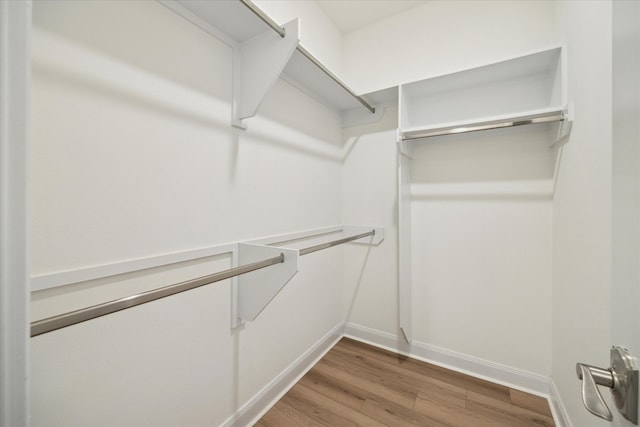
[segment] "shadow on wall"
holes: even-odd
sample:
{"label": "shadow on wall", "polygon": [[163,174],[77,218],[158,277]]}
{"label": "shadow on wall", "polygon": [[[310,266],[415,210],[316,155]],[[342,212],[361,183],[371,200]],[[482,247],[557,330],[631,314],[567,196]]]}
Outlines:
{"label": "shadow on wall", "polygon": [[545,125],[532,125],[521,127],[431,138],[414,145],[411,179],[412,183],[457,183],[549,180],[553,179],[554,150],[549,145],[549,127]]}
{"label": "shadow on wall", "polygon": [[[231,78],[231,49],[221,41],[185,21],[159,2],[58,1],[54,2],[36,2],[33,11],[33,26],[77,43],[79,47],[88,49],[119,64],[126,64],[136,69],[193,91],[223,100],[231,99],[231,87],[227,83]],[[69,61],[71,66],[78,66],[80,62]],[[143,26],[140,21],[141,16],[145,17]]]}
{"label": "shadow on wall", "polygon": [[[46,77],[109,102],[167,117],[172,121],[178,120],[219,132],[229,133],[229,140],[235,153],[230,158],[233,169],[238,159],[238,145],[255,138],[276,148],[335,162],[342,161],[342,131],[340,114],[281,79],[269,91],[256,117],[247,119],[248,131],[239,131],[231,126],[232,72],[232,47],[195,27],[161,4],[152,2],[39,2],[34,9],[34,71],[42,78]],[[145,28],[139,26],[139,16],[145,16]]]}
{"label": "shadow on wall", "polygon": [[346,310],[345,319],[348,323],[351,320],[354,307],[363,281],[365,270],[367,266],[372,247],[368,245],[366,253],[362,261],[360,271],[358,275],[357,281],[355,286],[348,298],[348,306]]}
{"label": "shadow on wall", "polygon": [[82,46],[74,41],[70,41],[55,34],[34,28],[33,35],[33,71],[42,79],[52,79],[74,91],[81,91],[112,102],[150,111],[176,119],[185,120],[204,127],[224,129],[228,127],[230,123],[217,117],[228,117],[229,104],[223,100],[194,90],[178,82],[172,81],[96,51]]}
{"label": "shadow on wall", "polygon": [[[398,128],[398,110],[396,106],[380,106],[380,105],[375,108],[385,108],[382,116],[378,122],[344,128],[342,133],[343,151],[343,161],[347,160],[356,146],[359,142],[362,136],[383,132],[394,131]],[[394,140],[390,139],[388,144],[397,144]],[[396,159],[389,159],[394,161]]]}
{"label": "shadow on wall", "polygon": [[[287,81],[279,79],[267,95],[256,116],[246,120],[248,127],[246,132],[247,138],[259,138],[261,144],[267,143],[276,148],[290,150],[326,160],[344,163],[363,136],[397,129],[397,107],[386,107],[382,119],[374,123],[343,128],[341,114],[304,93]],[[388,142],[391,146],[395,145],[395,141],[392,137]],[[390,162],[395,162],[395,158],[389,158]]]}
{"label": "shadow on wall", "polygon": [[415,144],[411,169],[411,191],[413,200],[474,200],[481,201],[514,200],[551,200],[553,196],[555,176],[554,172],[561,150],[556,150],[550,146],[552,127],[544,124],[432,138]]}
{"label": "shadow on wall", "polygon": [[[263,117],[323,143],[328,148],[339,148],[341,140],[341,120],[340,113],[325,105],[313,98],[283,79],[278,79],[266,95],[263,102],[258,110],[256,118]],[[246,120],[250,128],[254,118],[250,118]]]}

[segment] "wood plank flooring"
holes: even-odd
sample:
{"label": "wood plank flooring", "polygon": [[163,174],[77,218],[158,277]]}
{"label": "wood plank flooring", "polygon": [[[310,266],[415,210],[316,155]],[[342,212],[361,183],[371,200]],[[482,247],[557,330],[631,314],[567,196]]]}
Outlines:
{"label": "wood plank flooring", "polygon": [[256,427],[355,426],[409,426],[500,427],[555,426],[546,399],[518,391],[390,352],[344,337],[277,403],[256,423]]}

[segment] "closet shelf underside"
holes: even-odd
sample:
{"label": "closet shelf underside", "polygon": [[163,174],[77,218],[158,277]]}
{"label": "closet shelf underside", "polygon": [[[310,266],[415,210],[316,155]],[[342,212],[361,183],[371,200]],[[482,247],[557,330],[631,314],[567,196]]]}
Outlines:
{"label": "closet shelf underside", "polygon": [[[191,20],[201,20],[219,30],[238,46],[262,35],[266,32],[275,32],[281,38],[284,33],[283,27],[276,23],[249,0],[219,1],[184,0],[161,0],[164,4]],[[287,78],[302,90],[336,111],[342,112],[363,107],[371,113],[375,113],[375,107],[366,99],[356,93],[306,49],[298,43],[294,52],[286,64],[283,71]]]}

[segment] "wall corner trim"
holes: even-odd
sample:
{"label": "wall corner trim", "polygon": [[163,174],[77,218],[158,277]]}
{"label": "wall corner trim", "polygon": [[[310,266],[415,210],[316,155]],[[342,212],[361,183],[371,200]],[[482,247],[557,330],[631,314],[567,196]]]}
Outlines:
{"label": "wall corner trim", "polygon": [[401,336],[346,322],[339,322],[313,345],[222,424],[225,427],[239,427],[253,424],[262,416],[343,337],[347,337],[449,369],[539,396],[548,398],[554,421],[558,427],[572,427],[557,389],[550,378],[537,374],[423,343],[414,340],[410,346]]}
{"label": "wall corner trim", "polygon": [[30,314],[29,279],[29,179],[31,112],[30,98],[31,76],[31,37],[32,5],[31,1],[10,2],[0,1],[0,247],[0,427],[28,426],[30,410],[30,352],[28,328]]}
{"label": "wall corner trim", "polygon": [[554,420],[557,427],[572,427],[569,416],[563,401],[559,392],[553,380],[554,379],[550,379],[550,392],[549,401]]}
{"label": "wall corner trim", "polygon": [[345,326],[345,336],[399,353],[404,354],[423,361],[489,381],[529,393],[548,398],[550,394],[550,379],[545,376],[456,352],[413,340],[409,346],[401,336],[376,330],[348,322]]}
{"label": "wall corner trim", "polygon": [[344,322],[341,321],[323,336],[297,359],[292,363],[243,406],[232,416],[222,424],[225,427],[242,427],[254,424],[265,413],[292,387],[296,384],[301,377],[305,374],[343,337],[344,327]]}

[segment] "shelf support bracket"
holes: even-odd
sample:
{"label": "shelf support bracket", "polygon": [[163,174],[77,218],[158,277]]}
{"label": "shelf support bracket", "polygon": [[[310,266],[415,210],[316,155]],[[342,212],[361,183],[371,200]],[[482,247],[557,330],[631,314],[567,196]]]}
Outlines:
{"label": "shelf support bracket", "polygon": [[551,145],[553,145],[560,141],[569,135],[571,131],[574,118],[574,106],[572,101],[567,107],[563,113],[565,119],[558,123],[558,124],[554,141]]}
{"label": "shelf support bracket", "polygon": [[[399,328],[406,343],[410,345],[412,340],[412,299],[411,292],[412,288],[411,269],[411,200],[410,177],[410,168],[411,158],[401,152],[398,156],[398,234],[399,232],[398,298]],[[404,143],[400,141],[399,146]]]}
{"label": "shelf support bracket", "polygon": [[284,25],[286,35],[282,37],[273,31],[269,30],[240,44],[233,52],[233,78],[232,125],[246,130],[246,125],[243,120],[254,116],[264,99],[267,93],[273,86],[284,69],[299,43],[298,19]]}
{"label": "shelf support bracket", "polygon": [[404,156],[411,160],[413,155],[413,145],[408,141],[403,140],[402,133],[400,129],[396,129],[396,141],[398,149],[399,156]]}
{"label": "shelf support bracket", "polygon": [[243,265],[282,254],[284,255],[284,262],[266,269],[258,270],[239,276],[233,290],[232,305],[232,327],[238,327],[246,321],[253,321],[297,272],[298,250],[271,246],[245,243],[239,243],[237,261],[239,265]]}

